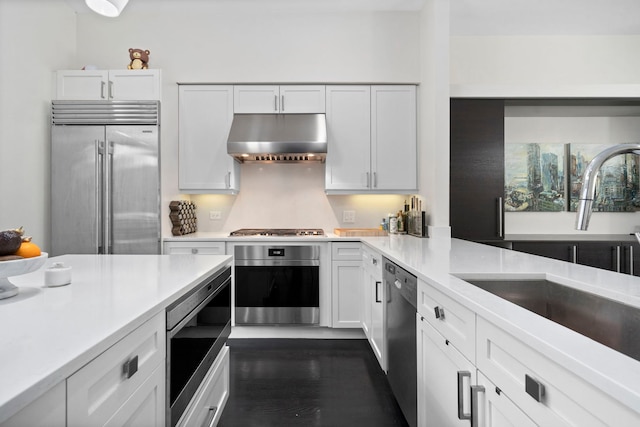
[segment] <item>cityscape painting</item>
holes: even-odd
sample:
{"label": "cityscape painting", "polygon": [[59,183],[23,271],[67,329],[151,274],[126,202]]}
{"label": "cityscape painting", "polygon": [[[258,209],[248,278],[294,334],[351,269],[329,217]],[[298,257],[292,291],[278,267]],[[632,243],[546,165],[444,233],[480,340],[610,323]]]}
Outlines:
{"label": "cityscape painting", "polygon": [[566,211],[565,170],[565,160],[566,144],[550,144],[526,143],[524,144],[505,144],[505,196],[504,207],[506,212],[528,211],[543,212]]}
{"label": "cityscape painting", "polygon": [[[634,154],[617,155],[605,162],[600,171],[596,187],[596,198],[593,204],[593,212],[628,212],[638,210],[640,206],[639,181],[640,175],[639,171],[638,156]],[[574,212],[577,208],[579,194],[582,184],[582,178],[585,169],[594,156],[608,146],[593,144],[569,144],[570,155],[569,174],[569,195],[570,199],[569,210]]]}

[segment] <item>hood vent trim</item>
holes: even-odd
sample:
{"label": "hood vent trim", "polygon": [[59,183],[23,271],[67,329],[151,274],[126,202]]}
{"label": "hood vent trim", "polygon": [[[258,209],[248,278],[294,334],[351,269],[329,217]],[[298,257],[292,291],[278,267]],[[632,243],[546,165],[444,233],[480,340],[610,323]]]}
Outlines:
{"label": "hood vent trim", "polygon": [[288,163],[313,162],[325,162],[327,150],[327,140],[326,119],[324,114],[235,114],[228,137],[227,148],[228,154],[241,162]]}
{"label": "hood vent trim", "polygon": [[289,163],[312,162],[324,162],[326,156],[321,154],[306,154],[289,153],[285,154],[250,154],[246,156],[241,156],[242,162],[245,163]]}

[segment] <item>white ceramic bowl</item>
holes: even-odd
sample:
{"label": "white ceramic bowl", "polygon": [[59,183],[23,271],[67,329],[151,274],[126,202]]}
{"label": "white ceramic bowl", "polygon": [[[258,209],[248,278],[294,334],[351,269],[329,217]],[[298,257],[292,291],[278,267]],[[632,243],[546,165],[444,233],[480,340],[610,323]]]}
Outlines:
{"label": "white ceramic bowl", "polygon": [[42,252],[40,256],[36,257],[7,261],[0,261],[0,299],[8,298],[17,294],[19,289],[6,278],[29,273],[37,270],[43,266],[49,256],[46,252]]}

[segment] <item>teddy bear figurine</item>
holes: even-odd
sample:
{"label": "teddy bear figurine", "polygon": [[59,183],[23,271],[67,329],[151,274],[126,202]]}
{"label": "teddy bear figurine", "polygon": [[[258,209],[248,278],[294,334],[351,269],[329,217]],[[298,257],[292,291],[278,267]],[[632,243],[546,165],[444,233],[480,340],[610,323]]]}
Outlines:
{"label": "teddy bear figurine", "polygon": [[128,69],[132,70],[143,69],[148,69],[148,64],[150,51],[148,50],[129,48],[129,54],[131,61],[129,65],[128,64]]}

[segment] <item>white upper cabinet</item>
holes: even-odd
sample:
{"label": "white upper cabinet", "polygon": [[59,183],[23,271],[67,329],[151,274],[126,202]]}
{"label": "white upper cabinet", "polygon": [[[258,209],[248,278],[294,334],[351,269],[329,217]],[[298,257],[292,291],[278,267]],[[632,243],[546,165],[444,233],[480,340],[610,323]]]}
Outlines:
{"label": "white upper cabinet", "polygon": [[327,86],[327,119],[328,149],[326,164],[325,190],[330,194],[381,193],[408,193],[417,192],[417,150],[416,109],[416,87],[412,85],[385,85],[381,86]]}
{"label": "white upper cabinet", "polygon": [[326,109],[325,104],[325,86],[317,85],[303,86],[305,85],[286,85],[280,87],[280,113],[325,113]]}
{"label": "white upper cabinet", "polygon": [[161,100],[161,91],[160,70],[60,70],[55,73],[56,85],[56,92],[53,99],[62,100]]}
{"label": "white upper cabinet", "polygon": [[370,96],[371,92],[369,86],[327,86],[327,109],[326,113],[328,146],[325,171],[325,189],[330,190],[346,190],[365,191],[369,190],[370,172],[370,134],[371,128],[370,105]]}
{"label": "white upper cabinet", "polygon": [[236,85],[234,88],[234,112],[239,114],[300,113],[325,113],[325,86],[321,85]]}
{"label": "white upper cabinet", "polygon": [[417,135],[416,112],[416,86],[398,86],[371,86],[371,168],[373,177],[372,190],[412,190],[417,191]]}
{"label": "white upper cabinet", "polygon": [[217,85],[179,85],[179,187],[181,191],[195,193],[236,194],[239,190],[240,164],[227,154],[227,139],[233,117],[233,86]]}

